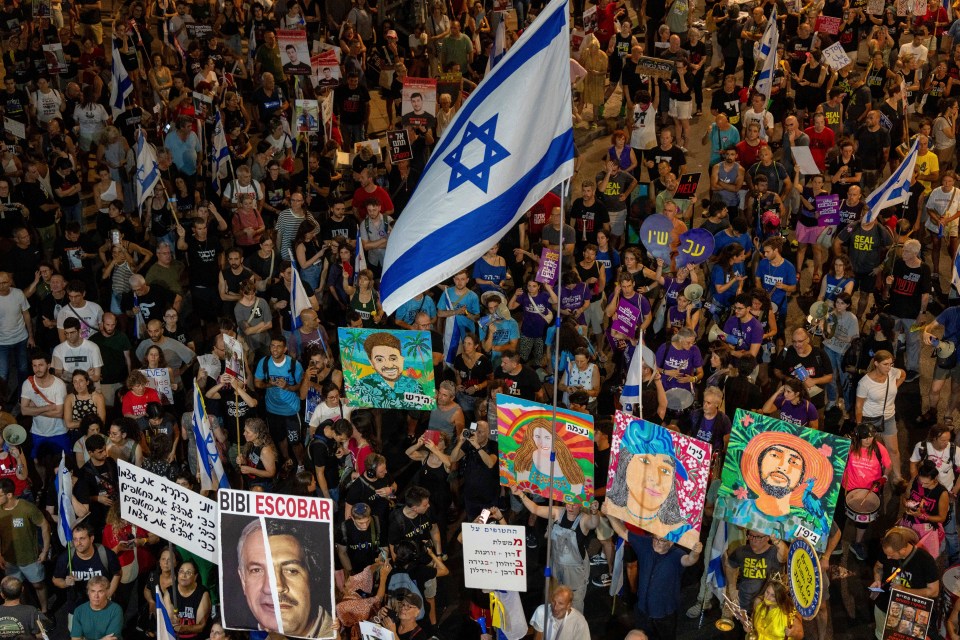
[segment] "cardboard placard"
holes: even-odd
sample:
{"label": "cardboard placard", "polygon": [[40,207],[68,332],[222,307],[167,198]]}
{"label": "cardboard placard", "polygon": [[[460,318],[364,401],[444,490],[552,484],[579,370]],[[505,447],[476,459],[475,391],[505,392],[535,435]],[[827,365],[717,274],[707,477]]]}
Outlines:
{"label": "cardboard placard", "polygon": [[466,588],[489,590],[502,590],[522,592],[527,591],[527,553],[524,526],[478,524],[465,521],[462,525],[464,581]]}
{"label": "cardboard placard", "polygon": [[295,111],[294,113],[297,130],[297,132],[314,132],[319,131],[319,105],[317,100],[297,99],[295,102]]}
{"label": "cardboard placard", "polygon": [[[334,503],[329,499],[221,489],[217,497],[220,540],[219,567],[221,601],[232,605],[224,608],[222,621],[225,628],[241,630],[262,630],[296,638],[336,638],[333,621],[335,613],[333,557],[333,529]],[[280,609],[281,598],[288,607]]]}
{"label": "cardboard placard", "polygon": [[246,383],[243,347],[239,340],[226,334],[222,334],[225,352],[224,367],[224,371],[238,380],[241,385]]}
{"label": "cardboard placard", "polygon": [[209,24],[203,24],[195,23],[186,25],[188,35],[190,39],[204,41],[209,40],[213,33],[213,27]]}
{"label": "cardboard placard", "polygon": [[435,78],[416,78],[408,77],[403,80],[401,110],[401,121],[404,127],[408,126],[434,128],[436,124],[437,82]]}
{"label": "cardboard placard", "polygon": [[541,252],[540,262],[538,268],[535,278],[536,281],[554,286],[557,284],[557,277],[559,272],[560,256],[559,252],[544,247]]}
{"label": "cardboard placard", "polygon": [[122,518],[213,563],[218,563],[218,531],[216,519],[216,502],[205,497],[163,477],[119,459],[118,465],[120,512]]}
{"label": "cardboard placard", "polygon": [[172,405],[174,401],[171,381],[168,369],[164,368],[156,369],[140,369],[141,373],[143,373],[147,380],[147,387],[153,388],[158,394],[165,405],[169,404]]}
{"label": "cardboard placard", "polygon": [[882,15],[884,11],[885,7],[885,0],[868,0],[866,7],[866,13],[873,15]]}
{"label": "cardboard placard", "polygon": [[5,131],[20,139],[26,139],[26,128],[25,124],[13,119],[4,116],[4,127]]}
{"label": "cardboard placard", "polygon": [[644,75],[660,79],[669,80],[675,70],[675,63],[664,59],[641,56],[638,61],[636,70],[639,75]]}
{"label": "cardboard placard", "polygon": [[817,165],[809,146],[793,146],[790,148],[793,158],[794,164],[799,168],[802,175],[813,175],[820,174],[821,170]]}
{"label": "cardboard placard", "polygon": [[696,196],[696,193],[702,173],[688,173],[680,176],[675,194],[676,197],[692,198]]}
{"label": "cardboard placard", "polygon": [[[934,604],[934,600],[904,592],[894,588],[891,592],[882,636],[884,640],[914,640],[926,638]],[[895,579],[894,584],[900,584]]]}
{"label": "cardboard placard", "polygon": [[840,42],[837,42],[822,50],[823,60],[827,65],[836,70],[839,70],[849,65],[851,60],[844,50]]}
{"label": "cardboard placard", "polygon": [[299,75],[308,76],[312,74],[311,58],[305,30],[277,30],[276,32],[283,72],[287,75]]}
{"label": "cardboard placard", "polygon": [[839,211],[840,205],[840,197],[836,194],[816,196],[815,203],[817,215],[818,225],[822,227],[836,225],[840,223],[840,215]]}
{"label": "cardboard placard", "polygon": [[431,410],[436,407],[433,360],[430,348],[430,333],[425,331],[358,329],[340,327],[338,332],[346,397],[351,407]]}
{"label": "cardboard placard", "polygon": [[412,149],[406,128],[394,131],[387,131],[388,147],[391,160],[393,163],[412,159]]}

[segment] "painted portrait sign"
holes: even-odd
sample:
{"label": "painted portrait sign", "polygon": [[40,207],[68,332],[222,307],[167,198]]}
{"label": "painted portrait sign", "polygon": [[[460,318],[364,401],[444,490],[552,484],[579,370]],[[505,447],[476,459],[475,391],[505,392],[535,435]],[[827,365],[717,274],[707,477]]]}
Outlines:
{"label": "painted portrait sign", "polygon": [[738,409],[734,420],[721,480],[715,515],[733,524],[784,539],[805,538],[820,552],[824,551],[849,451],[849,440],[827,433],[798,426],[773,418]]}
{"label": "painted portrait sign", "polygon": [[594,490],[594,428],[592,415],[557,408],[556,441],[553,440],[553,407],[511,396],[497,394],[497,419],[501,485],[518,485],[523,491],[549,497],[551,488],[550,461],[551,448],[556,451],[553,479],[553,498],[559,502],[586,505],[592,501]]}
{"label": "painted portrait sign", "polygon": [[699,540],[704,502],[710,473],[711,445],[696,438],[685,436],[618,410],[616,415],[610,453],[610,464],[607,481],[606,508],[609,515],[688,548],[693,547]]}
{"label": "painted portrait sign", "polygon": [[429,331],[411,331],[368,329],[353,329],[340,327],[338,335],[341,349],[341,360],[347,399],[350,406],[395,409],[431,410],[436,407],[431,340]]}

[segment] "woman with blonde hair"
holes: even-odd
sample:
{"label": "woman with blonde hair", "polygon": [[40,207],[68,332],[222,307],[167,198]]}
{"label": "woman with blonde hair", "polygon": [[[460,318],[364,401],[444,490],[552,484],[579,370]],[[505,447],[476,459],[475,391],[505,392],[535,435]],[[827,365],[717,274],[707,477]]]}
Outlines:
{"label": "woman with blonde hair", "polygon": [[801,619],[796,610],[790,593],[782,578],[776,577],[770,577],[755,600],[751,616],[756,640],[777,640],[802,639],[804,635]]}
{"label": "woman with blonde hair", "polygon": [[583,51],[580,58],[581,65],[588,71],[583,83],[582,98],[583,103],[593,105],[594,118],[590,128],[596,128],[599,120],[603,117],[604,103],[604,91],[608,65],[608,57],[601,49],[599,40],[592,33],[585,38]]}
{"label": "woman with blonde hair", "polygon": [[904,482],[902,477],[896,418],[896,398],[898,390],[906,378],[906,371],[894,367],[894,355],[888,350],[877,350],[868,366],[866,375],[861,378],[857,386],[855,409],[855,420],[857,424],[866,423],[870,425],[876,434],[880,436],[889,453],[894,474],[893,481],[902,487]]}
{"label": "woman with blonde hair", "polygon": [[[585,478],[583,471],[562,439],[554,437],[553,429],[546,419],[540,418],[527,423],[522,441],[514,459],[514,470],[518,483],[528,482],[536,486],[546,488],[552,485],[555,491],[561,494],[578,494],[582,491]],[[551,468],[550,457],[552,451],[555,451],[555,464],[552,484],[549,473]]]}

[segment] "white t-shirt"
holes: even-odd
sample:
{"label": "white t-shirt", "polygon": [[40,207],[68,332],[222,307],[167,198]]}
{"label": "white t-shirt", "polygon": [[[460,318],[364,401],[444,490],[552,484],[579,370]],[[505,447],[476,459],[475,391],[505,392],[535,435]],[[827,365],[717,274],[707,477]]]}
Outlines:
{"label": "white t-shirt", "polygon": [[745,111],[742,116],[743,128],[744,132],[752,121],[760,124],[760,139],[768,142],[768,136],[767,132],[768,128],[773,128],[774,122],[772,113],[765,109],[761,112],[757,113],[751,108]]}
{"label": "white t-shirt", "polygon": [[[863,417],[880,417],[882,410],[885,419],[893,418],[896,412],[895,401],[898,387],[896,383],[901,373],[899,369],[892,367],[889,373],[888,382],[878,383],[871,379],[869,375],[865,375],[860,381],[857,388],[857,397],[865,399],[862,412]],[[883,409],[886,395],[886,410]]]}
{"label": "white t-shirt", "polygon": [[[54,383],[47,387],[39,387],[40,391],[47,400],[43,399],[34,389],[30,379],[23,382],[21,392],[21,397],[30,400],[35,406],[40,407],[64,404],[67,393],[66,386],[63,381],[48,374]],[[34,416],[30,433],[44,437],[50,437],[65,434],[67,430],[62,417]]]}
{"label": "white t-shirt", "polygon": [[70,371],[78,370],[89,371],[94,368],[102,367],[103,363],[99,346],[87,340],[83,340],[79,346],[74,347],[65,341],[57,345],[52,351],[52,367],[59,371],[63,370]]}
{"label": "white t-shirt", "polygon": [[[926,442],[926,458],[933,461],[938,470],[938,477],[941,484],[950,491],[956,481],[954,470],[955,467],[960,468],[960,447],[953,447],[955,450],[954,460],[950,461],[950,456],[951,446],[949,445],[939,452],[930,442]],[[922,459],[920,452],[922,442],[916,444],[912,454],[910,458],[910,462],[919,463]]]}
{"label": "white t-shirt", "polygon": [[9,294],[5,296],[0,296],[0,345],[16,345],[29,337],[22,313],[29,310],[29,305],[22,291],[12,286]]}
{"label": "white t-shirt", "polygon": [[310,426],[315,427],[326,420],[331,419],[335,421],[342,418],[349,420],[353,409],[342,399],[339,407],[330,407],[325,401],[321,401],[314,411],[309,422]]}
{"label": "white t-shirt", "polygon": [[107,112],[103,106],[97,103],[89,105],[77,105],[74,112],[74,118],[79,126],[81,136],[91,139],[99,135],[108,122],[109,117]]}
{"label": "white t-shirt", "polygon": [[[589,627],[582,613],[575,609],[571,609],[567,615],[560,619],[555,618],[551,612],[551,617],[549,637],[544,636],[544,640],[580,640],[590,637]],[[529,623],[536,630],[544,634],[546,605],[540,604],[531,617]]]}
{"label": "white t-shirt", "polygon": [[80,334],[84,339],[88,339],[93,335],[99,331],[99,325],[102,319],[103,314],[103,310],[97,303],[86,301],[84,307],[80,308],[75,308],[68,304],[63,306],[57,316],[57,328],[62,330],[65,319],[75,317],[81,319]]}
{"label": "white t-shirt", "polygon": [[36,109],[38,121],[45,124],[55,118],[60,116],[60,107],[63,102],[63,97],[57,90],[52,89],[47,93],[43,93],[38,90],[33,92],[32,96],[34,105]]}
{"label": "white t-shirt", "polygon": [[921,65],[927,61],[928,55],[928,49],[925,45],[914,46],[912,42],[909,42],[902,45],[899,50],[898,58],[902,58],[906,55],[913,57],[916,62]]}
{"label": "white t-shirt", "polygon": [[657,146],[656,129],[655,121],[656,117],[656,111],[652,103],[644,111],[639,103],[634,105],[633,112],[633,127],[631,131],[630,146],[635,149],[647,150]]}

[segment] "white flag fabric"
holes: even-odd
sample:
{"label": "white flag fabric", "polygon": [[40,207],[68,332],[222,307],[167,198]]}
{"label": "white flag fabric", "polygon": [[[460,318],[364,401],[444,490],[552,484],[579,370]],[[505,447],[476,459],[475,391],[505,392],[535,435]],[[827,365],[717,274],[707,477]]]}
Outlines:
{"label": "white flag fabric", "polygon": [[214,438],[202,400],[202,396],[196,381],[194,381],[194,406],[192,418],[192,426],[197,453],[201,491],[212,490],[218,488],[230,488]]}
{"label": "white flag fabric", "polygon": [[875,220],[883,209],[903,203],[909,199],[912,179],[917,161],[919,140],[916,139],[900,166],[880,185],[872,192],[866,200],[868,210],[864,217],[865,221],[869,222]]}
{"label": "white flag fabric", "polygon": [[[302,321],[300,315],[302,311],[311,308],[311,304],[305,290],[297,268],[293,265],[292,272],[292,278],[290,290],[290,295],[291,331],[298,329],[302,326]],[[296,265],[296,261],[291,251],[291,264]]]}
{"label": "white flag fabric", "polygon": [[63,546],[72,541],[72,529],[76,522],[76,516],[72,502],[73,488],[73,481],[71,473],[65,462],[65,454],[62,454],[60,466],[57,470],[56,484],[58,508],[58,536]]}
{"label": "white flag fabric", "polygon": [[159,586],[155,586],[155,591],[156,619],[157,623],[156,636],[156,640],[177,640],[177,635],[174,630],[173,626],[168,613],[165,608],[162,599]]}
{"label": "white flag fabric", "polygon": [[756,90],[764,96],[766,101],[770,100],[773,79],[777,64],[777,49],[779,38],[779,34],[775,19],[775,13],[773,13],[761,42],[760,53],[767,52],[762,68],[756,79],[755,86]]}
{"label": "white flag fabric", "polygon": [[487,64],[485,71],[485,75],[489,73],[492,68],[502,59],[506,52],[505,19],[501,18],[498,23]]}
{"label": "white flag fabric", "polygon": [[645,361],[652,369],[655,362],[655,354],[644,344],[641,331],[640,341],[631,359],[625,383],[621,392],[620,401],[624,411],[628,413],[633,413],[635,407],[641,407],[642,391],[642,368]]}
{"label": "white flag fabric", "polygon": [[573,173],[573,136],[570,82],[568,4],[565,0],[553,0],[469,97],[437,143],[420,182],[393,231],[387,245],[381,286],[382,306],[388,315],[408,300],[472,264],[514,226],[515,222],[540,198]]}
{"label": "white flag fabric", "polygon": [[137,166],[136,183],[138,203],[138,208],[142,206],[146,199],[151,196],[160,179],[156,150],[153,145],[147,142],[142,129],[139,129],[137,140]]}
{"label": "white flag fabric", "polygon": [[212,140],[213,144],[213,150],[211,160],[212,167],[211,178],[213,188],[218,195],[222,195],[222,189],[223,179],[227,177],[228,171],[228,165],[230,161],[230,154],[225,135],[222,117],[220,111],[218,110],[215,117]]}
{"label": "white flag fabric", "polygon": [[126,70],[119,52],[119,48],[115,42],[112,48],[112,69],[110,91],[110,103],[114,118],[124,111],[124,105],[125,99],[133,93],[133,84]]}
{"label": "white flag fabric", "polygon": [[723,563],[723,555],[726,551],[728,546],[728,524],[724,521],[719,521],[709,554],[709,558],[706,569],[706,576],[707,584],[712,588],[718,599],[722,600],[722,595],[727,583]]}
{"label": "white flag fabric", "polygon": [[953,258],[952,281],[952,285],[955,290],[960,294],[960,251],[959,249]]}

